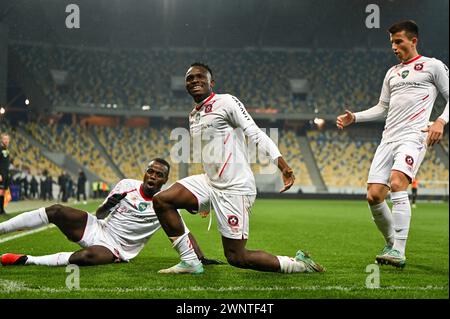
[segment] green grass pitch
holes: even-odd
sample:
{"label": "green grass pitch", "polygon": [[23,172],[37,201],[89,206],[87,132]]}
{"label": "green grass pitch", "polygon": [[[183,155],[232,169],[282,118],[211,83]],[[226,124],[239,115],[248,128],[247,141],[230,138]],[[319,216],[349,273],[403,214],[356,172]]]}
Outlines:
{"label": "green grass pitch", "polygon": [[[159,269],[168,267],[178,262],[178,258],[162,229],[153,237],[138,257],[128,263],[80,268],[80,290],[69,290],[65,285],[68,274],[65,267],[20,266],[16,267],[0,267],[0,298],[187,298],[279,299],[286,298],[448,298],[449,268],[449,223],[448,204],[420,203],[417,209],[413,209],[411,226],[407,250],[407,266],[402,270],[387,266],[379,267],[380,288],[368,289],[365,284],[372,272],[366,272],[366,267],[374,263],[374,257],[383,248],[383,240],[372,220],[366,203],[362,201],[270,200],[258,199],[254,205],[250,225],[250,237],[247,244],[248,249],[262,249],[277,255],[293,256],[299,248],[310,252],[314,259],[326,267],[328,272],[321,274],[290,274],[268,273],[239,269],[227,265],[217,266],[207,266],[203,275],[168,275],[156,274]],[[0,243],[0,253],[11,252],[38,255],[79,250],[79,246],[68,241],[56,227],[47,230]],[[211,230],[207,232],[208,220],[184,212],[183,216],[207,256],[224,260],[220,237],[214,223]],[[93,211],[99,203],[93,203],[83,207]],[[9,234],[0,237],[4,238],[15,234]]]}

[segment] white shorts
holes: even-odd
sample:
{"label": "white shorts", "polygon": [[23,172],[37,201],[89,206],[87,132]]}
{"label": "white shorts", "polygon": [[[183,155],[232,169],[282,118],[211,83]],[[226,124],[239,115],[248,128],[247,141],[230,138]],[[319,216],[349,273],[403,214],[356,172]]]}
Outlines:
{"label": "white shorts", "polygon": [[106,221],[97,219],[96,217],[88,213],[87,212],[88,217],[84,233],[81,240],[78,243],[81,247],[86,248],[96,245],[102,246],[106,248],[112,252],[115,257],[115,262],[128,261],[124,256],[121,245],[115,241],[113,237],[107,230]]}
{"label": "white shorts", "polygon": [[187,188],[190,192],[196,196],[198,203],[198,212],[210,212],[212,206],[215,212],[218,228],[223,237],[234,239],[248,239],[249,233],[249,217],[251,209],[256,197],[255,195],[236,195],[223,192],[213,188],[207,183],[205,175],[201,174],[187,177],[177,182]]}
{"label": "white shorts", "polygon": [[381,143],[378,147],[371,165],[367,183],[377,183],[389,186],[389,182],[392,170],[400,171],[407,175],[412,180],[417,173],[426,153],[427,146],[419,142],[411,141],[398,141],[400,142]]}

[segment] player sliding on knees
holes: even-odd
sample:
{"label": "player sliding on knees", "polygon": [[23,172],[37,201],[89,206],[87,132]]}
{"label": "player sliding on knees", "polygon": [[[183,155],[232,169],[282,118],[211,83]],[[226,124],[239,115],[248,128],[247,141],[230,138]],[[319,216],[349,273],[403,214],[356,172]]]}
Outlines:
{"label": "player sliding on knees", "polygon": [[[69,264],[75,264],[81,266],[97,265],[118,262],[127,262],[138,255],[152,235],[161,227],[154,211],[152,200],[154,196],[168,180],[171,165],[162,159],[156,158],[149,163],[142,181],[127,179],[121,180],[111,192],[100,207],[96,211],[96,217],[84,211],[60,205],[54,205],[21,214],[7,221],[0,224],[0,235],[18,230],[41,227],[53,223],[72,241],[76,242],[84,249],[74,252],[62,252],[45,256],[35,256],[9,253],[1,255],[1,262],[2,266],[15,265],[32,265],[61,266]],[[205,264],[219,264],[223,262],[205,258],[192,234],[190,238],[197,258]]]}
{"label": "player sliding on knees", "polygon": [[[380,254],[376,256],[376,262],[383,264],[389,264],[398,267],[404,267],[406,263],[405,250],[410,226],[411,210],[407,189],[417,173],[428,147],[438,143],[442,137],[444,128],[449,119],[449,72],[447,66],[435,58],[430,58],[419,55],[417,51],[418,33],[418,26],[412,21],[404,21],[393,25],[389,30],[392,49],[401,63],[394,66],[388,70],[383,83],[380,99],[377,105],[365,111],[354,113],[348,111],[344,114],[337,117],[337,126],[340,130],[353,123],[370,121],[387,117],[382,139],[377,149],[369,172],[367,198],[375,223],[385,239],[385,246]],[[428,127],[430,116],[439,91],[447,101],[444,111],[432,125]],[[392,204],[392,213],[385,200],[390,189]]]}
{"label": "player sliding on knees", "polygon": [[247,158],[247,147],[245,143],[245,135],[262,149],[268,153],[281,170],[284,186],[281,192],[288,190],[294,183],[294,175],[292,170],[284,160],[276,146],[270,138],[260,130],[246,110],[243,104],[234,96],[227,94],[215,94],[213,90],[214,82],[212,72],[208,66],[200,63],[193,63],[185,75],[185,87],[196,103],[189,117],[191,136],[196,139],[207,135],[213,139],[199,151],[204,155],[208,153],[209,157],[202,156],[202,162],[205,174],[195,175],[180,180],[154,197],[154,208],[162,226],[181,258],[181,262],[171,268],[160,270],[160,273],[203,273],[202,264],[192,248],[188,230],[176,210],[182,208],[192,212],[209,212],[211,205],[214,210],[222,240],[224,253],[228,262],[235,267],[272,272],[292,273],[303,272],[321,272],[325,270],[300,249],[294,258],[283,256],[275,256],[266,252],[246,249],[246,244],[249,233],[249,221],[250,211],[256,196],[255,180]]}

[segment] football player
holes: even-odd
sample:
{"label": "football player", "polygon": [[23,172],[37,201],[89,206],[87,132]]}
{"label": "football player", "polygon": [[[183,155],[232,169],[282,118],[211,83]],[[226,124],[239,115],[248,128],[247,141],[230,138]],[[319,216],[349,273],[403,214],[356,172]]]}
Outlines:
{"label": "football player", "polygon": [[[24,213],[0,224],[0,235],[22,229],[41,227],[53,223],[66,235],[68,239],[79,244],[83,248],[75,252],[64,252],[43,256],[37,256],[7,253],[1,256],[1,264],[5,266],[10,265],[34,265],[57,266],[72,264],[83,266],[106,264],[116,262],[127,262],[137,256],[147,242],[161,226],[155,213],[152,200],[154,196],[168,180],[170,169],[169,163],[163,159],[155,158],[149,164],[144,174],[143,181],[128,179],[121,180],[114,188],[109,195],[96,211],[95,216],[84,211],[64,206],[58,204]],[[191,234],[190,240],[197,257],[204,264],[219,264],[223,262],[205,258],[194,238]]]}
{"label": "football player", "polygon": [[[409,185],[417,173],[428,147],[432,146],[439,142],[443,135],[444,127],[449,121],[449,71],[446,65],[439,60],[420,55],[417,50],[418,38],[418,27],[414,21],[404,21],[392,25],[389,29],[391,46],[400,63],[390,68],[385,76],[379,101],[377,105],[364,111],[353,113],[347,110],[344,114],[337,117],[336,126],[341,129],[356,122],[363,122],[387,118],[381,142],[376,151],[368,176],[367,200],[375,223],[385,239],[385,246],[376,257],[376,262],[383,264],[389,264],[398,267],[404,267],[406,263],[405,252],[411,217],[411,209],[407,191]],[[434,103],[440,91],[443,96],[448,101],[443,112],[429,128],[428,125]],[[391,211],[385,199],[390,190],[393,205]]]}
{"label": "football player", "polygon": [[222,240],[224,253],[228,261],[232,266],[262,271],[289,273],[312,272],[322,272],[323,268],[300,249],[294,258],[286,256],[276,256],[261,250],[249,250],[245,247],[248,239],[250,211],[256,196],[256,184],[247,156],[248,149],[245,140],[245,136],[269,154],[271,158],[281,171],[284,184],[282,192],[286,191],[293,185],[295,177],[292,170],[284,160],[274,142],[257,126],[240,101],[234,96],[227,94],[217,94],[213,92],[214,82],[212,71],[206,64],[194,63],[188,69],[185,78],[185,87],[196,104],[189,116],[191,137],[202,139],[208,135],[211,139],[196,152],[203,155],[201,159],[205,174],[193,175],[180,180],[169,188],[156,195],[154,201],[155,211],[163,228],[180,256],[181,262],[170,268],[161,270],[160,273],[200,273],[204,271],[201,263],[191,244],[188,231],[176,209],[184,208],[192,212],[207,213],[213,206]]}

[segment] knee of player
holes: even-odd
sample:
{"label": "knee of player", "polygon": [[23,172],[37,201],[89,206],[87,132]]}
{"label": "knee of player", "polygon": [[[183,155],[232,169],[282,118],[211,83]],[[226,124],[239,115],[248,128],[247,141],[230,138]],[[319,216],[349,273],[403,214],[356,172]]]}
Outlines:
{"label": "knee of player", "polygon": [[63,212],[64,206],[59,204],[55,204],[46,208],[45,210],[49,220],[49,222],[52,222],[59,218],[63,215]]}
{"label": "knee of player", "polygon": [[96,257],[94,253],[87,251],[80,251],[71,255],[69,261],[71,264],[75,264],[79,266],[89,266],[96,265]]}
{"label": "knee of player", "polygon": [[407,189],[408,185],[407,183],[405,186],[405,183],[397,179],[392,179],[390,185],[391,183],[391,192],[395,192],[404,191]]}
{"label": "knee of player", "polygon": [[242,268],[246,268],[247,263],[246,262],[245,256],[242,254],[236,253],[238,252],[225,251],[225,256],[229,264],[235,267]]}
{"label": "knee of player", "polygon": [[382,203],[385,199],[383,195],[379,193],[373,192],[368,192],[367,195],[367,200],[370,206],[376,205]]}
{"label": "knee of player", "polygon": [[153,206],[157,215],[163,212],[165,208],[166,208],[171,205],[167,197],[163,194],[156,194],[153,198],[152,203],[153,201]]}

